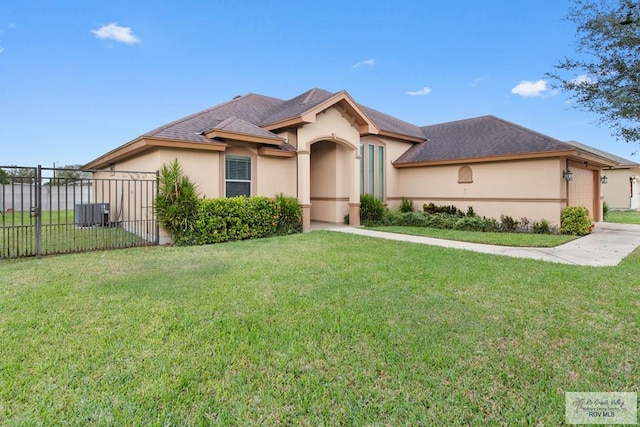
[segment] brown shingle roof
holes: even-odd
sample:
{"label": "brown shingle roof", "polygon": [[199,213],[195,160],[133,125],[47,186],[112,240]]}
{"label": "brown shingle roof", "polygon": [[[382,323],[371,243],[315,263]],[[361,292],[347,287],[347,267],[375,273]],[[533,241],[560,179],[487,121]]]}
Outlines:
{"label": "brown shingle roof", "polygon": [[416,137],[424,140],[424,134],[420,127],[401,120],[392,116],[383,113],[363,105],[359,105],[362,110],[371,118],[380,129],[386,131],[398,134]]}
{"label": "brown shingle roof", "polygon": [[427,141],[414,145],[396,160],[395,164],[423,163],[461,159],[480,158],[573,150],[575,147],[558,140],[493,116],[484,116],[475,118],[433,125],[421,127]]}
{"label": "brown shingle roof", "polygon": [[150,137],[198,142],[209,142],[210,140],[201,134],[205,132],[216,128],[219,124],[232,117],[254,125],[261,122],[266,113],[276,108],[284,102],[278,99],[254,94],[248,94],[200,112],[196,113],[155,129],[142,135],[142,137]]}
{"label": "brown shingle roof", "polygon": [[[242,133],[257,136],[277,137],[274,133],[259,128],[275,123],[299,116],[326,101],[336,94],[318,88],[314,88],[289,100],[283,100],[256,94],[249,94],[235,98],[230,101],[180,119],[146,133],[141,136],[194,142],[211,142],[202,134],[215,129],[222,123],[228,124],[228,120],[232,117],[240,121],[234,124],[242,127]],[[367,107],[358,105],[380,129],[402,135],[423,138],[421,128]]]}

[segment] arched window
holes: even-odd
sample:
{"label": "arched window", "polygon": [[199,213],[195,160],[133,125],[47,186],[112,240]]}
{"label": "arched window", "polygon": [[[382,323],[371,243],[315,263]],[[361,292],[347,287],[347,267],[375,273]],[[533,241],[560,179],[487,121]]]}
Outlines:
{"label": "arched window", "polygon": [[458,172],[458,183],[472,183],[473,181],[473,174],[472,169],[468,166],[461,166]]}

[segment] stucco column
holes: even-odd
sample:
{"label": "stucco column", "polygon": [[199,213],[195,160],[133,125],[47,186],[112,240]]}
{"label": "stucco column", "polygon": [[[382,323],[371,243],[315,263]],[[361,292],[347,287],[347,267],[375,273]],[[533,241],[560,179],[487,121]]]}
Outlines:
{"label": "stucco column", "polygon": [[311,213],[310,190],[310,150],[297,150],[297,157],[298,166],[297,170],[298,190],[298,201],[302,209],[303,221],[303,232],[309,231],[311,227]]}
{"label": "stucco column", "polygon": [[357,148],[355,151],[355,157],[353,163],[352,178],[353,176],[349,199],[349,226],[360,226],[360,162],[361,156]]}

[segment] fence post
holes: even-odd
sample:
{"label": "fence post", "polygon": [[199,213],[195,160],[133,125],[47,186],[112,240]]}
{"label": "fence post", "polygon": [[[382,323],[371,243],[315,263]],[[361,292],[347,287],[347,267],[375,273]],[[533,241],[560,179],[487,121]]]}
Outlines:
{"label": "fence post", "polygon": [[156,187],[155,196],[152,205],[152,213],[155,223],[155,245],[159,245],[160,243],[160,228],[158,220],[155,211],[155,201],[157,198],[159,194],[159,190],[160,174],[159,170],[156,170],[156,181],[155,185]]}
{"label": "fence post", "polygon": [[36,172],[35,186],[36,196],[35,200],[36,204],[33,214],[35,216],[36,226],[35,232],[36,246],[36,254],[39,259],[42,255],[42,218],[41,214],[42,200],[42,166],[38,164]]}

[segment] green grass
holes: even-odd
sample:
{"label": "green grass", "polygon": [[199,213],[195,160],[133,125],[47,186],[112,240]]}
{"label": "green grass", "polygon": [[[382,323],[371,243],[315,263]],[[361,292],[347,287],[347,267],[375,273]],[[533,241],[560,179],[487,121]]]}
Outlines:
{"label": "green grass", "polygon": [[616,267],[594,268],[563,265],[322,231],[299,235],[198,247],[153,247],[42,258],[0,261],[0,425],[281,425],[561,425],[564,421],[564,391],[638,391],[640,383],[639,334],[640,256],[638,250]]}
{"label": "green grass", "polygon": [[635,210],[633,211],[609,211],[606,216],[605,220],[606,222],[628,224],[640,224],[640,211]]}
{"label": "green grass", "polygon": [[525,233],[480,232],[467,231],[421,227],[387,226],[379,226],[375,227],[368,227],[369,229],[386,232],[430,237],[442,239],[461,241],[504,246],[527,247],[554,247],[568,242],[575,239],[575,236]]}
{"label": "green grass", "polygon": [[[116,248],[146,245],[150,243],[135,234],[127,231],[121,227],[74,227],[74,211],[42,211],[42,255],[74,252],[106,248]],[[36,219],[30,216],[28,212],[12,212],[3,214],[0,218],[0,258],[9,258],[36,255]]]}

